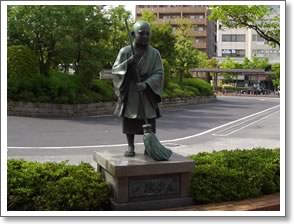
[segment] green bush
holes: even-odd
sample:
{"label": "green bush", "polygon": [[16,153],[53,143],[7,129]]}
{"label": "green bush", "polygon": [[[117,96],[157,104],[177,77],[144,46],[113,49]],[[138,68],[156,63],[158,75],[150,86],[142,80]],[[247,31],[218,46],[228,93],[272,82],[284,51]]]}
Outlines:
{"label": "green bush", "polygon": [[211,153],[201,153],[188,157],[195,160],[195,168],[191,183],[191,192],[195,203],[200,204],[252,198],[265,194],[279,192],[280,185],[279,184],[280,178],[279,149],[272,149],[256,148],[251,150],[239,150],[229,151],[225,150]]}
{"label": "green bush", "polygon": [[31,49],[25,46],[21,45],[13,45],[15,46],[10,46],[8,47],[7,56],[8,56],[7,61],[7,67],[8,77],[10,78],[31,77],[39,73],[39,68],[38,59],[37,57]]}
{"label": "green bush", "polygon": [[100,210],[105,210],[109,209],[109,201],[110,191],[108,186],[97,172],[88,163],[82,163],[78,165],[69,165],[64,162],[59,163],[47,162],[45,163],[33,162],[12,159],[14,160],[8,160],[8,176],[7,180],[8,192],[8,210],[21,211],[87,211],[91,210],[95,211]]}
{"label": "green bush", "polygon": [[212,96],[214,94],[213,91],[213,87],[207,82],[203,80],[196,78],[191,78],[187,79],[184,79],[181,85],[188,86],[198,89],[201,95],[204,96]]}
{"label": "green bush", "polygon": [[106,99],[113,100],[115,96],[114,95],[114,91],[112,82],[105,80],[94,80],[92,83],[92,85],[91,90],[95,92],[100,94],[101,95]]}
{"label": "green bush", "polygon": [[52,103],[68,104],[87,103],[91,103],[105,101],[110,101],[114,99],[114,93],[112,85],[109,81],[101,80],[94,80],[90,89],[84,86],[80,79],[80,76],[72,75],[65,74],[60,72],[51,72],[48,77],[41,75],[37,75],[29,77],[8,78],[8,100],[29,102]]}
{"label": "green bush", "polygon": [[164,89],[163,98],[168,97],[168,98],[183,97],[190,97],[195,95],[194,92],[184,86],[181,86],[180,84],[170,81],[169,83],[168,81],[167,87]]}

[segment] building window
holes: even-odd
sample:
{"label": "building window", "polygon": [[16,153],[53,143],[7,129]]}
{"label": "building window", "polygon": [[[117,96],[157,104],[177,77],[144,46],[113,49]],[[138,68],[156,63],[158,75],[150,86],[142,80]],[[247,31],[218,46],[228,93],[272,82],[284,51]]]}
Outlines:
{"label": "building window", "polygon": [[159,14],[159,18],[162,19],[173,19],[180,18],[180,14]]}
{"label": "building window", "polygon": [[237,34],[233,35],[229,34],[223,34],[222,37],[222,42],[245,42],[245,34]]}
{"label": "building window", "polygon": [[205,31],[206,29],[206,27],[197,25],[195,25],[191,28],[195,31]]}
{"label": "building window", "polygon": [[184,19],[185,18],[192,19],[203,19],[204,18],[204,14],[183,14]]}
{"label": "building window", "polygon": [[252,50],[252,56],[257,57],[266,57],[264,56],[268,55],[268,51],[266,50],[259,49],[257,50]]}
{"label": "building window", "polygon": [[256,34],[252,34],[252,41],[257,42],[265,42],[265,39]]}
{"label": "building window", "polygon": [[223,49],[222,52],[222,57],[244,57],[245,55],[245,50],[235,49]]}

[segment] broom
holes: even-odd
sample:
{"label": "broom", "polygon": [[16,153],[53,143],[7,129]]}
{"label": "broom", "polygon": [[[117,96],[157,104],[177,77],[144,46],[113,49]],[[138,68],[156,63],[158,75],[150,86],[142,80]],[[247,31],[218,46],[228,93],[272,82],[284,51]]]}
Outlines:
{"label": "broom", "polygon": [[[143,109],[144,119],[145,124],[142,126],[144,131],[143,142],[144,142],[145,150],[144,154],[146,154],[153,159],[157,161],[165,161],[169,159],[172,153],[172,151],[163,146],[152,131],[151,128],[151,124],[149,124],[146,115],[145,107],[144,102],[144,95],[143,91],[140,91],[139,93],[142,106]],[[132,42],[132,37],[131,37],[126,17],[125,19],[125,23],[128,33],[129,40],[131,47],[132,55],[136,54],[135,53],[134,48]],[[137,65],[135,70],[138,82],[140,82],[140,77]]]}

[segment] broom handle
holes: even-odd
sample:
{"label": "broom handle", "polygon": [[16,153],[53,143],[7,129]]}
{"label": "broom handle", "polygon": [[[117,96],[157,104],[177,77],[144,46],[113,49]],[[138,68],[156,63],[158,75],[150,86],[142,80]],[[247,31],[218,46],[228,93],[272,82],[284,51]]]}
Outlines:
{"label": "broom handle", "polygon": [[[141,102],[143,108],[143,112],[145,124],[148,124],[148,120],[147,120],[145,108],[144,101],[144,94],[141,90],[139,93]],[[127,29],[129,40],[130,46],[131,44],[132,55],[135,55],[134,46],[133,48],[132,40],[129,29],[126,17],[125,19],[125,24]],[[140,76],[138,70],[138,68],[137,65],[135,70],[138,81],[138,82],[142,82],[140,80]]]}

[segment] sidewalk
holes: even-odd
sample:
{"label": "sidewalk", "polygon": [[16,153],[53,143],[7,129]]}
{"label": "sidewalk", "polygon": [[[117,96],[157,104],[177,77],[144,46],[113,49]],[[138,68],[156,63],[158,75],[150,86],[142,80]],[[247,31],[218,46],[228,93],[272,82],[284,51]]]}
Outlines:
{"label": "sidewalk", "polygon": [[200,205],[185,207],[167,209],[163,209],[163,211],[280,211],[280,195],[281,194],[277,193],[275,194],[267,195],[256,198],[243,200],[239,201],[231,201],[227,202],[215,203]]}

